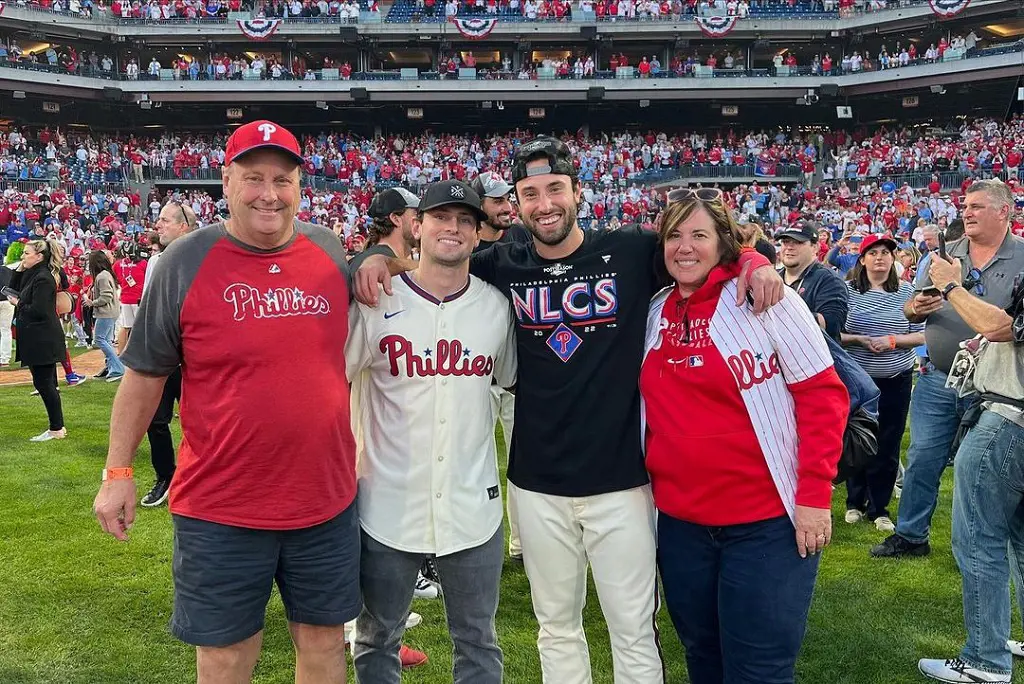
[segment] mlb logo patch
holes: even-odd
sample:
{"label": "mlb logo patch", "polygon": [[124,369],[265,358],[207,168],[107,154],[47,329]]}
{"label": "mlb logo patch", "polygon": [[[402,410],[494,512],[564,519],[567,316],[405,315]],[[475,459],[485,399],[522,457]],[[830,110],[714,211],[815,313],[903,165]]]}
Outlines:
{"label": "mlb logo patch", "polygon": [[582,339],[573,331],[563,323],[557,327],[547,339],[546,343],[563,362],[567,362],[582,343]]}
{"label": "mlb logo patch", "polygon": [[696,368],[704,366],[704,358],[700,355],[690,355],[687,360],[687,366],[691,368]]}

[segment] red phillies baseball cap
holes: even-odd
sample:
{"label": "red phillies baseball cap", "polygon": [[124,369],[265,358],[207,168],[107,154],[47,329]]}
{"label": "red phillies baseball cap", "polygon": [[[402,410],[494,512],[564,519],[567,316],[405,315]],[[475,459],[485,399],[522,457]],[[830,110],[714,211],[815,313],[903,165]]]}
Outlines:
{"label": "red phillies baseball cap", "polygon": [[304,161],[298,141],[292,133],[282,126],[267,120],[257,120],[239,127],[228,139],[225,154],[225,165],[230,165],[235,159],[256,149],[269,148],[276,148],[290,155],[300,166]]}
{"label": "red phillies baseball cap", "polygon": [[894,253],[898,250],[898,244],[894,239],[887,234],[871,234],[864,237],[860,245],[859,254],[863,255],[876,244],[881,243]]}

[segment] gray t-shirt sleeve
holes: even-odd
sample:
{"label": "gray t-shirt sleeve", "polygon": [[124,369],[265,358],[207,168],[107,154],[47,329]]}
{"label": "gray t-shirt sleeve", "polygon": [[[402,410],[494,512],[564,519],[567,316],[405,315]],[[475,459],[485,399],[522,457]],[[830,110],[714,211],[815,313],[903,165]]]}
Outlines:
{"label": "gray t-shirt sleeve", "polygon": [[215,243],[224,236],[223,224],[216,224],[189,234],[174,241],[160,257],[160,267],[153,275],[150,286],[145,289],[127,347],[121,356],[122,363],[132,370],[149,375],[168,376],[182,363],[181,325],[180,314],[187,294],[203,261]]}
{"label": "gray t-shirt sleeve", "polygon": [[349,295],[349,302],[353,301],[351,273],[355,270],[350,267],[344,248],[338,236],[328,229],[313,224],[297,221],[295,225],[298,233],[304,235],[327,253],[338,268],[345,280]]}

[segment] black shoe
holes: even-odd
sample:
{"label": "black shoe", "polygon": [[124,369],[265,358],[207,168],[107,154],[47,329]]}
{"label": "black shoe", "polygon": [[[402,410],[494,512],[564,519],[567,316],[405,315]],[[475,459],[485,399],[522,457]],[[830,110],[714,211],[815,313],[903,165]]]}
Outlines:
{"label": "black shoe", "polygon": [[425,558],[421,567],[421,574],[428,580],[436,584],[440,585],[440,579],[435,560],[432,558]]}
{"label": "black shoe", "polygon": [[881,543],[873,547],[870,551],[871,557],[882,558],[921,557],[930,554],[930,546],[928,542],[918,543],[912,543],[897,534],[892,534]]}
{"label": "black shoe", "polygon": [[103,370],[93,376],[91,376],[95,379],[99,379],[107,377],[109,370],[108,368],[104,368]]}
{"label": "black shoe", "polygon": [[167,499],[169,494],[169,490],[171,479],[158,479],[152,488],[141,500],[141,505],[145,507],[156,507],[162,505]]}

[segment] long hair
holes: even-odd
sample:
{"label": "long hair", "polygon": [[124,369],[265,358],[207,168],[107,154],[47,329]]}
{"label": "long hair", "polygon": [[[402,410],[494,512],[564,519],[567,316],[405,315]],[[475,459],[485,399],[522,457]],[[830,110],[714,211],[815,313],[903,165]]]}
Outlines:
{"label": "long hair", "polygon": [[104,271],[108,272],[114,278],[111,262],[104,251],[100,250],[94,250],[89,254],[88,267],[90,274],[95,282],[99,274]]}
{"label": "long hair", "polygon": [[42,254],[44,258],[44,262],[56,283],[60,284],[60,273],[63,265],[64,255],[64,248],[56,239],[41,239],[29,241],[25,247],[31,247],[37,253]]}
{"label": "long hair", "polygon": [[[858,293],[863,294],[870,290],[872,286],[868,276],[867,270],[864,266],[863,260],[865,255],[861,255],[856,264],[847,276],[847,279]],[[883,284],[884,291],[894,293],[899,291],[900,282],[895,265],[895,253],[889,251],[893,256],[893,262],[890,267],[888,275]]]}

